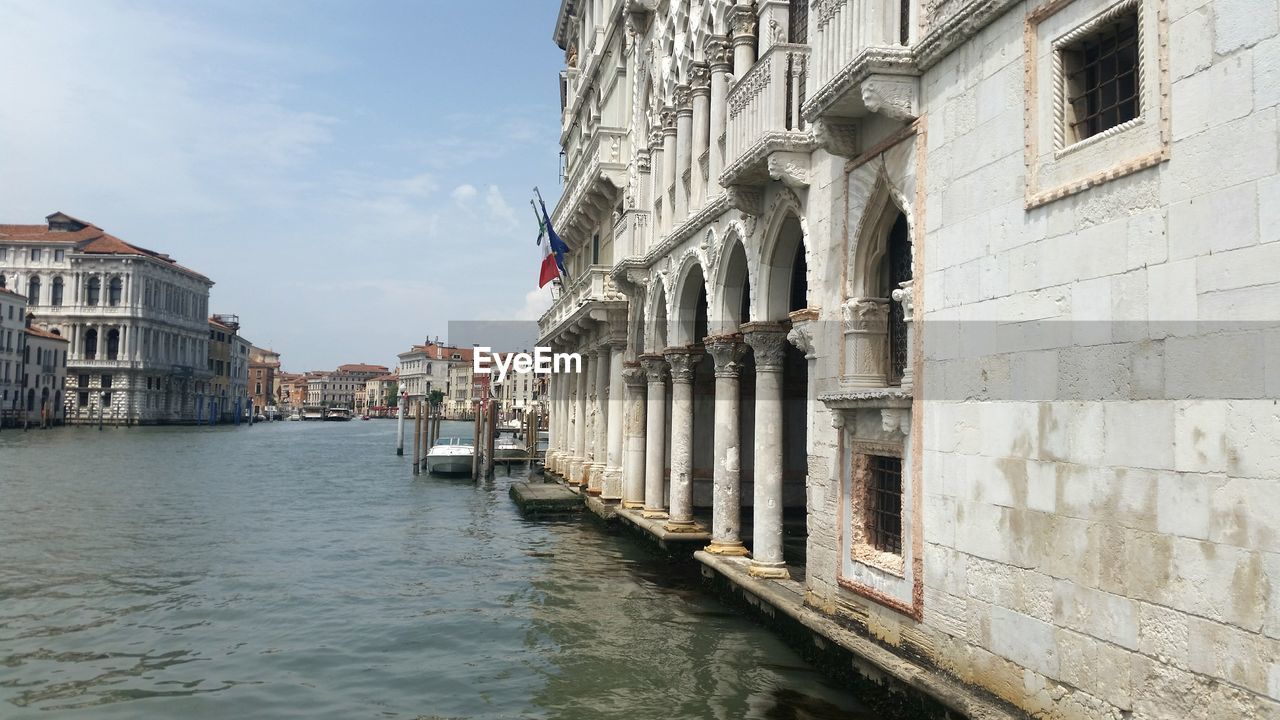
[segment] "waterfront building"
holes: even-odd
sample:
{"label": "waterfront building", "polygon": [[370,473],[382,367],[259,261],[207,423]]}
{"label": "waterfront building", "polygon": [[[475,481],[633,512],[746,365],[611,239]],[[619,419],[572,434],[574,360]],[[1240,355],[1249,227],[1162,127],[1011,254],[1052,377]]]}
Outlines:
{"label": "waterfront building", "polygon": [[68,384],[65,394],[67,422],[96,422],[100,414],[107,423],[183,423],[195,421],[208,390],[206,314],[211,280],[163,254],[127,243],[92,224],[61,213],[53,213],[41,225],[0,225],[0,286],[26,295],[29,307],[55,333],[69,339]]}
{"label": "waterfront building", "polygon": [[45,327],[32,322],[32,316],[28,316],[28,325],[25,329],[25,346],[23,352],[23,385],[25,396],[21,403],[21,419],[31,425],[49,426],[63,423],[65,419],[64,393],[66,388],[68,340]]}
{"label": "waterfront building", "polygon": [[372,378],[366,380],[364,397],[362,407],[364,411],[381,416],[389,414],[395,415],[399,394],[399,378],[397,374],[391,373]]}
{"label": "waterfront building", "polygon": [[428,398],[432,389],[448,394],[452,366],[463,364],[470,366],[472,362],[472,349],[454,347],[443,344],[437,339],[421,345],[414,345],[410,350],[398,355],[398,372],[406,393],[410,416],[414,414],[417,403]]}
{"label": "waterfront building", "polygon": [[299,410],[307,404],[308,386],[307,373],[290,373],[281,371],[279,375],[280,401],[281,407],[291,410]]}
{"label": "waterfront building", "polygon": [[253,407],[258,410],[268,407],[279,407],[283,404],[278,379],[280,367],[280,354],[269,349],[251,347],[249,353],[249,391]]}
{"label": "waterfront building", "polygon": [[928,692],[962,716],[1009,717],[1008,708],[1045,717],[1101,718],[1270,717],[1280,715],[1275,659],[1280,656],[1280,467],[1273,362],[1280,295],[1276,134],[1280,51],[1275,2],[1216,0],[887,1],[562,0],[553,33],[567,60],[560,78],[565,185],[551,220],[570,248],[568,280],[540,321],[541,345],[583,354],[584,372],[551,376],[549,470],[585,490],[593,505],[670,543],[699,537],[698,559],[712,576],[770,593],[771,612],[806,618],[810,627],[854,627],[863,639],[845,642],[874,675]]}
{"label": "waterfront building", "polygon": [[231,336],[230,359],[230,391],[233,398],[234,412],[243,419],[246,413],[252,412],[252,401],[249,391],[249,356],[252,343],[240,335],[238,331]]}
{"label": "waterfront building", "polygon": [[26,340],[25,330],[27,301],[25,297],[10,290],[0,288],[0,427],[16,422],[22,398],[23,378],[22,361]]}
{"label": "waterfront building", "polygon": [[206,408],[200,420],[222,422],[234,420],[234,395],[231,390],[232,362],[232,339],[239,328],[238,317],[232,316],[215,315],[209,318],[208,365],[210,390]]}
{"label": "waterfront building", "polygon": [[472,363],[459,363],[453,365],[449,368],[448,387],[445,403],[445,413],[448,418],[455,419],[468,419],[474,417],[475,388]]}
{"label": "waterfront building", "polygon": [[385,366],[361,364],[342,364],[334,372],[314,373],[309,374],[307,404],[317,406],[336,406],[354,409],[357,403],[357,398],[365,395],[367,381],[372,377],[386,374],[389,370]]}

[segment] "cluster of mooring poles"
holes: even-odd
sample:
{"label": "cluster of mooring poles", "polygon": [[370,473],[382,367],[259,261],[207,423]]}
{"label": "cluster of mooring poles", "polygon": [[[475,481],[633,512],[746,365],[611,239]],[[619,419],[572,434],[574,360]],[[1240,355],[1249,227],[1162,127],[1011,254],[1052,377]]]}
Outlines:
{"label": "cluster of mooring poles", "polygon": [[[415,419],[413,437],[413,471],[415,475],[419,474],[426,461],[427,450],[438,440],[442,418],[439,412],[434,410],[429,402],[419,401],[416,406]],[[403,440],[403,422],[401,424],[400,451],[402,454]]]}

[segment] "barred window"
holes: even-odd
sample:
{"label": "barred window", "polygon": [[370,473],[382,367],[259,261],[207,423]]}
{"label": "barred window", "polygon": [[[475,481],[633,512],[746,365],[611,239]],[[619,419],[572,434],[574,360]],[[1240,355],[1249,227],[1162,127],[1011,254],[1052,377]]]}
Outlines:
{"label": "barred window", "polygon": [[867,490],[868,496],[867,533],[872,545],[879,551],[901,555],[902,550],[901,542],[902,530],[902,461],[898,457],[870,455],[870,475]]}
{"label": "barred window", "polygon": [[1134,4],[1114,17],[1091,28],[1081,37],[1059,49],[1062,61],[1065,102],[1065,129],[1068,143],[1078,142],[1134,119],[1140,115],[1140,84],[1137,4]]}

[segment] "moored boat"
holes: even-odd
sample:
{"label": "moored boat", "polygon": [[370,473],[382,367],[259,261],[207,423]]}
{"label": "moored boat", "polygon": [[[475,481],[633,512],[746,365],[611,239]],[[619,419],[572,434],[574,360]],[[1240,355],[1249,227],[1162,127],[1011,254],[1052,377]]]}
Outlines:
{"label": "moored boat", "polygon": [[494,462],[503,462],[524,461],[527,457],[527,450],[523,442],[519,439],[518,428],[508,427],[499,427],[494,438]]}
{"label": "moored boat", "polygon": [[431,474],[456,474],[471,473],[473,464],[474,448],[471,440],[457,437],[441,437],[435,442],[428,451],[425,460],[426,470]]}
{"label": "moored boat", "polygon": [[352,419],[353,415],[351,409],[341,406],[329,408],[325,414],[324,420],[329,421],[348,421]]}
{"label": "moored boat", "polygon": [[315,406],[308,406],[303,409],[301,419],[305,421],[324,420],[325,416],[325,411],[323,407]]}

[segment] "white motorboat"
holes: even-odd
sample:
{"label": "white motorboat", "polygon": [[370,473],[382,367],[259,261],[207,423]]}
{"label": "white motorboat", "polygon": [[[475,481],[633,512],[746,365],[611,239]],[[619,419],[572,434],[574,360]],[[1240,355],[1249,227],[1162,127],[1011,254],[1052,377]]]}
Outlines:
{"label": "white motorboat", "polygon": [[527,456],[527,450],[524,444],[520,439],[518,434],[519,428],[505,428],[499,427],[494,438],[494,462],[503,462],[524,461]]}
{"label": "white motorboat", "polygon": [[323,407],[315,406],[308,406],[303,408],[301,419],[305,421],[317,421],[324,420],[325,416],[325,410]]}
{"label": "white motorboat", "polygon": [[348,408],[341,406],[336,406],[328,409],[324,416],[324,420],[329,421],[350,421],[353,417],[352,411]]}
{"label": "white motorboat", "polygon": [[468,474],[472,472],[474,448],[471,440],[457,437],[440,437],[431,447],[426,454],[425,463],[428,474]]}
{"label": "white motorboat", "polygon": [[289,421],[302,421],[302,415],[295,411],[291,415],[287,416]]}

